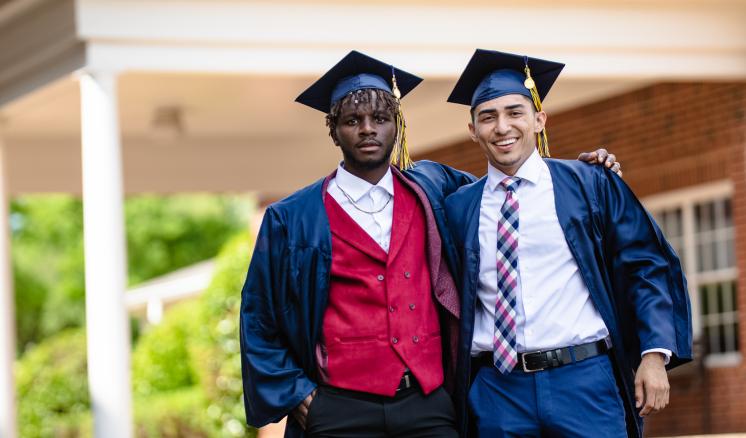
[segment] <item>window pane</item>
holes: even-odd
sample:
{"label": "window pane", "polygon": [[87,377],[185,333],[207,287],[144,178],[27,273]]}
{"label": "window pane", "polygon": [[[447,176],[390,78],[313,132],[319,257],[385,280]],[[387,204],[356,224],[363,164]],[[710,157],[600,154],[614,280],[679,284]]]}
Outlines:
{"label": "window pane", "polygon": [[663,210],[652,213],[654,218],[658,224],[667,240],[678,256],[683,262],[684,258],[683,219],[682,209],[679,207]]}
{"label": "window pane", "polygon": [[730,199],[725,198],[696,204],[694,208],[695,238],[697,255],[696,259],[698,272],[704,272],[715,271],[735,267],[734,234],[732,220],[732,211]]}
{"label": "window pane", "polygon": [[725,326],[720,325],[717,327],[718,335],[718,347],[717,351],[714,350],[711,352],[716,353],[725,353],[727,350],[726,346],[728,343],[725,338]]}
{"label": "window pane", "polygon": [[700,285],[699,290],[699,300],[701,307],[702,315],[709,315],[710,311],[709,300],[708,302],[707,295],[707,288]]}
{"label": "window pane", "polygon": [[739,346],[737,302],[737,284],[734,280],[725,282],[702,285],[698,288],[702,312],[703,341],[707,343],[706,348],[711,354],[724,353],[738,351]]}
{"label": "window pane", "polygon": [[663,229],[665,234],[671,238],[679,238],[682,234],[682,226],[681,209],[675,209],[664,212],[664,225]]}
{"label": "window pane", "polygon": [[731,233],[726,244],[726,267],[736,267],[735,252],[735,246],[734,242],[733,233]]}

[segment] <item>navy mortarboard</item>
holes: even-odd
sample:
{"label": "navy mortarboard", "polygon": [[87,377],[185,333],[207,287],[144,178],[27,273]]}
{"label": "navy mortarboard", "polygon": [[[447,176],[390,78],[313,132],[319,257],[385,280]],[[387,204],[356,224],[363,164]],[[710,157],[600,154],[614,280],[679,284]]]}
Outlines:
{"label": "navy mortarboard", "polygon": [[[542,101],[546,96],[563,68],[565,64],[520,55],[481,49],[477,49],[456,84],[448,100],[449,102],[469,105],[472,109],[484,102],[509,94],[521,94],[532,100],[537,111],[542,111]],[[549,157],[548,141],[545,129],[537,135],[537,144],[540,155]]]}
{"label": "navy mortarboard", "polygon": [[423,79],[354,50],[353,50],[296,98],[296,101],[327,114],[331,111],[333,105],[349,95],[359,90],[370,89],[378,89],[388,92],[396,98],[398,105],[396,117],[397,129],[397,137],[394,150],[390,161],[402,169],[410,168],[412,163],[407,152],[405,123],[399,100],[417,86]]}

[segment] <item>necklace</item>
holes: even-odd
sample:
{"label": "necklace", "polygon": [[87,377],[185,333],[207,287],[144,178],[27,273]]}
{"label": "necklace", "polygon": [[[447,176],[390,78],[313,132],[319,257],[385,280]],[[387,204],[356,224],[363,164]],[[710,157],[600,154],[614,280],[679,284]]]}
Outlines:
{"label": "necklace", "polygon": [[339,184],[336,184],[337,188],[341,191],[354,208],[361,212],[368,214],[374,214],[379,213],[387,207],[393,197],[390,195],[387,201],[380,209],[373,211],[368,211],[359,207],[355,201],[343,190]]}

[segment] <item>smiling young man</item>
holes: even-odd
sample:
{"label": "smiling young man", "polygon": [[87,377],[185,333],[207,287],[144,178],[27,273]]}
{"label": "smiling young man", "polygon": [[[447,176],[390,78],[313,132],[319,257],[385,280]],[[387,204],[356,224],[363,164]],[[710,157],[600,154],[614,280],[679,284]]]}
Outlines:
{"label": "smiling young man", "polygon": [[622,180],[601,166],[580,166],[571,161],[548,159],[548,143],[545,128],[547,117],[540,104],[565,65],[542,60],[493,51],[477,50],[455,87],[448,101],[470,105],[472,120],[468,126],[471,139],[479,145],[488,161],[487,176],[447,197],[446,213],[462,263],[460,281],[462,303],[456,399],[464,419],[467,405],[472,418],[471,430],[479,437],[536,436],[615,437],[642,436],[642,418],[667,406],[669,389],[665,365],[674,366],[691,359],[691,319],[686,285],[678,259],[662,236],[659,229]]}
{"label": "smiling young man", "polygon": [[445,225],[443,206],[445,196],[475,179],[470,175],[433,162],[422,161],[408,167],[403,117],[398,99],[419,84],[419,78],[354,50],[298,97],[297,101],[325,113],[331,139],[342,152],[343,161],[332,174],[268,207],[256,243],[243,291],[240,328],[246,414],[248,423],[257,427],[290,415],[285,436],[338,437],[456,437],[456,417],[451,398],[458,333],[459,299],[448,267],[455,267],[455,252]]}
{"label": "smiling young man", "polygon": [[526,96],[515,94],[510,94],[480,105],[474,109],[473,122],[468,125],[472,140],[478,143],[480,147],[487,157],[490,165],[501,170],[508,175],[514,175],[525,161],[536,151],[536,134],[543,131],[546,120],[546,113],[542,111],[537,111],[533,108],[533,104]]}

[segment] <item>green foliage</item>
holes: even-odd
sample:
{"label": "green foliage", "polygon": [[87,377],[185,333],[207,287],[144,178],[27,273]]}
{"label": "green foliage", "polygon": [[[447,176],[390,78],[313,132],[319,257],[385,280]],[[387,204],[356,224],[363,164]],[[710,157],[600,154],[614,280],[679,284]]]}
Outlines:
{"label": "green foliage", "polygon": [[216,271],[209,287],[201,298],[201,329],[197,334],[193,349],[201,385],[210,402],[209,411],[217,426],[228,436],[250,436],[253,432],[246,428],[242,394],[241,365],[238,326],[240,307],[240,293],[250,257],[251,242],[246,233],[235,238],[227,244],[216,260]]}
{"label": "green foliage", "polygon": [[193,195],[175,195],[167,197],[148,195],[134,197],[127,200],[125,211],[126,217],[130,284],[137,284],[148,279],[170,272],[179,267],[187,266],[215,255],[229,237],[238,231],[246,228],[247,209],[249,204],[245,198]]}
{"label": "green foliage", "polygon": [[207,403],[200,388],[195,385],[177,390],[156,394],[150,397],[136,399],[135,408],[136,430],[136,436],[144,438],[205,438],[218,435],[209,430],[209,420],[205,407]]}
{"label": "green foliage", "polygon": [[134,354],[134,382],[136,394],[140,396],[136,401],[138,436],[157,437],[185,436],[202,437],[254,437],[256,432],[245,427],[245,415],[243,406],[239,340],[237,326],[240,303],[240,292],[250,254],[249,236],[245,233],[229,241],[216,259],[216,270],[209,287],[197,301],[183,304],[169,311],[161,324],[142,336]]}
{"label": "green foliage", "polygon": [[[83,208],[80,199],[66,195],[23,196],[11,203],[12,255],[14,262],[18,347],[20,352],[37,342],[66,328],[80,327],[84,324],[85,304],[84,293]],[[151,195],[133,197],[125,201],[125,212],[129,266],[129,283],[134,284],[214,256],[225,241],[237,232],[246,228],[246,220],[251,204],[245,197],[202,195],[155,196]]]}
{"label": "green foliage", "polygon": [[83,245],[82,240],[82,204],[78,199],[65,195],[46,195],[21,197],[11,203],[12,257],[14,261],[17,331],[19,349],[23,350],[26,346],[66,328],[82,326],[84,311]]}
{"label": "green foliage", "polygon": [[90,429],[90,418],[88,411],[90,405],[86,374],[86,347],[84,331],[80,329],[72,329],[59,334],[30,349],[17,364],[16,370],[19,424],[21,435],[27,438],[88,436]]}
{"label": "green foliage", "polygon": [[196,377],[189,351],[188,345],[190,338],[198,328],[197,322],[194,316],[199,309],[197,300],[181,304],[167,312],[167,317],[158,325],[153,327],[140,337],[133,353],[133,378],[135,395],[141,397],[148,397],[154,394],[192,386],[196,383]]}
{"label": "green foliage", "polygon": [[33,275],[28,272],[14,263],[13,268],[15,291],[15,304],[17,341],[19,345],[26,347],[31,345],[34,341],[42,338],[42,331],[39,322],[45,306],[47,295],[47,289],[45,285]]}
{"label": "green foliage", "polygon": [[[199,299],[181,304],[167,311],[161,324],[150,328],[139,339],[133,353],[133,377],[136,429],[137,437],[255,437],[255,431],[246,427],[242,393],[238,323],[241,289],[249,259],[251,244],[246,232],[229,241],[216,259],[216,271],[209,287]],[[91,435],[91,423],[86,379],[85,340],[81,330],[75,329],[44,341],[24,354],[17,367],[20,423],[23,437],[87,437]]]}

